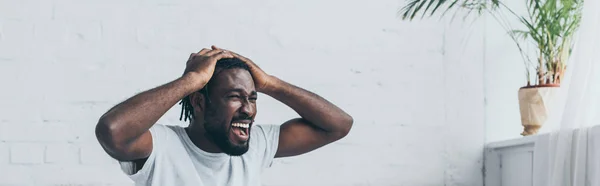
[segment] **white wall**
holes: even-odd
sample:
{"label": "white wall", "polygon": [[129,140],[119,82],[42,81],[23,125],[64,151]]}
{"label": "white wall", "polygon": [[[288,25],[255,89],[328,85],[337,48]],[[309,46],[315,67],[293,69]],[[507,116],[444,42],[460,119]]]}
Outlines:
{"label": "white wall", "polygon": [[[92,133],[98,117],[112,106],[134,94],[170,81],[180,75],[189,54],[213,44],[236,51],[253,59],[267,72],[321,95],[348,111],[355,119],[354,128],[346,138],[334,144],[301,156],[278,160],[264,175],[266,185],[451,185],[482,186],[482,157],[484,141],[484,58],[482,26],[433,19],[409,23],[400,21],[395,13],[402,5],[397,0],[367,1],[281,1],[259,0],[194,1],[184,0],[123,1],[73,0],[48,1],[40,0],[21,0],[17,1],[0,1],[0,78],[2,102],[0,109],[0,185],[132,185],[100,147]],[[280,123],[296,115],[292,110],[266,96],[261,96],[257,123]],[[184,125],[179,120],[179,107],[175,107],[159,121],[165,124]]]}
{"label": "white wall", "polygon": [[[523,130],[520,118],[518,98],[518,92],[519,88],[526,85],[525,65],[513,40],[508,36],[506,30],[491,16],[487,15],[482,18],[485,19],[485,48],[484,72],[485,86],[485,110],[486,142],[491,142],[522,137],[520,134]],[[525,5],[519,1],[508,5],[516,8]],[[518,20],[509,19],[513,25],[519,26]],[[513,18],[508,15],[507,18]]]}

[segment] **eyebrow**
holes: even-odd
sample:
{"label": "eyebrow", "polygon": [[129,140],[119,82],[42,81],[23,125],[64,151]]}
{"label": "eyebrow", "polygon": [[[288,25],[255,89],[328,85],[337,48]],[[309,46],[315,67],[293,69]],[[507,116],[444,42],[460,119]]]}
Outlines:
{"label": "eyebrow", "polygon": [[[245,90],[244,90],[240,88],[235,88],[228,91],[229,92],[236,92],[245,93]],[[257,95],[257,92],[255,91],[251,91],[250,95]]]}

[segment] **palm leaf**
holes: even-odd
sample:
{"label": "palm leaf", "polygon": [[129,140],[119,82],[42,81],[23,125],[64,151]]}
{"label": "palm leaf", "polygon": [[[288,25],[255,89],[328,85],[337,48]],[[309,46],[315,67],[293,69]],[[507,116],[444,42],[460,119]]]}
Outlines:
{"label": "palm leaf", "polygon": [[[431,17],[434,14],[439,7],[447,2],[447,0],[438,0],[438,3],[437,4],[431,12],[430,15]],[[458,1],[454,1],[450,7],[451,7]],[[432,2],[434,2],[433,0]]]}
{"label": "palm leaf", "polygon": [[521,40],[525,40],[529,37],[530,33],[527,31],[519,30],[513,30],[509,32],[513,37],[523,39]]}
{"label": "palm leaf", "polygon": [[[582,8],[584,0],[525,0],[527,11],[527,15],[519,15],[513,11],[499,0],[407,0],[408,3],[399,12],[404,20],[413,20],[417,15],[421,14],[421,18],[427,16],[432,16],[440,12],[442,17],[452,10],[456,12],[454,16],[461,10],[465,10],[466,14],[465,18],[475,13],[480,15],[484,13],[490,13],[497,22],[506,30],[513,41],[515,42],[524,61],[533,62],[529,54],[521,46],[518,42],[531,41],[535,44],[537,64],[526,65],[526,69],[532,69],[533,71],[526,70],[528,76],[534,71],[541,83],[552,82],[559,79],[562,74],[565,63],[572,51],[572,38],[580,25]],[[500,7],[504,10],[508,10],[525,28],[521,30],[513,29],[510,21],[503,18],[507,15],[500,11],[495,10]]]}
{"label": "palm leaf", "polygon": [[[442,16],[452,9],[466,9],[470,11],[477,10],[481,14],[483,10],[488,8],[486,3],[491,3],[493,8],[499,6],[499,0],[408,0],[408,3],[401,9],[399,13],[403,20],[413,20],[417,14],[421,13],[423,17],[428,14],[429,10],[429,16],[432,16],[439,11],[442,6],[448,5],[443,11]],[[462,6],[455,6],[460,5]]]}
{"label": "palm leaf", "polygon": [[[409,15],[411,15],[413,11],[415,5],[419,3],[422,0],[413,0],[410,2],[405,6],[401,9],[402,17],[402,19],[409,19]],[[411,20],[413,19],[411,18],[410,18]]]}
{"label": "palm leaf", "polygon": [[[430,9],[431,5],[435,3],[435,1],[431,0],[430,0],[427,6],[423,12],[422,17],[426,14],[426,12]],[[437,8],[437,7],[438,6],[434,7]],[[433,10],[432,12],[434,12]]]}
{"label": "palm leaf", "polygon": [[[443,17],[448,11],[452,9],[452,7],[454,7],[458,2],[458,0],[456,0],[450,4],[442,14]],[[433,15],[434,12],[433,11],[431,15]]]}
{"label": "palm leaf", "polygon": [[423,0],[414,10],[412,13],[412,15],[410,17],[412,20],[415,16],[424,5],[425,4],[428,2],[425,0]]}

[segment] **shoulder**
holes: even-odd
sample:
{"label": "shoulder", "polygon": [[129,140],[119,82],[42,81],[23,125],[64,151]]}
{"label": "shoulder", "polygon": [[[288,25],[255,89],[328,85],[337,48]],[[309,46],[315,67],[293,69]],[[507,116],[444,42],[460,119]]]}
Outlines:
{"label": "shoulder", "polygon": [[267,125],[263,124],[261,125],[255,125],[251,130],[251,135],[257,136],[260,137],[265,137],[279,134],[280,126],[278,125]]}
{"label": "shoulder", "polygon": [[151,132],[153,130],[160,130],[162,132],[167,132],[169,131],[176,132],[177,130],[184,129],[183,127],[176,125],[159,124],[155,124],[150,128]]}
{"label": "shoulder", "polygon": [[255,144],[261,146],[268,144],[272,144],[274,142],[278,143],[280,131],[280,126],[278,125],[256,125],[252,127],[251,132],[251,144],[254,140]]}
{"label": "shoulder", "polygon": [[172,158],[164,158],[171,153],[180,154],[185,151],[179,137],[181,132],[186,133],[183,127],[174,125],[156,124],[149,129],[152,140],[152,150],[149,156],[141,161],[142,165],[138,165],[139,161],[123,161],[119,162],[122,171],[129,177],[135,181],[141,181],[139,180],[149,179],[157,164],[166,162],[160,162],[169,160]]}
{"label": "shoulder", "polygon": [[176,125],[156,124],[149,129],[152,136],[153,140],[168,140],[178,136],[183,132],[185,132],[185,130],[183,127]]}
{"label": "shoulder", "polygon": [[280,129],[280,125],[257,125],[253,126],[252,125],[250,143],[254,153],[251,153],[253,156],[260,157],[261,167],[264,168],[270,167],[272,163],[278,148]]}

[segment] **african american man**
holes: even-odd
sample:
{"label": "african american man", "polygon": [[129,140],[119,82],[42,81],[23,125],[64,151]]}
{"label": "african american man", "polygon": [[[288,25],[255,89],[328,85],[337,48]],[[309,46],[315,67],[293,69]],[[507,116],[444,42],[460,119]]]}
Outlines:
{"label": "african american man", "polygon": [[[349,134],[354,119],[347,113],[318,95],[288,83],[263,71],[252,61],[236,53],[212,46],[191,55],[182,76],[170,82],[135,95],[107,111],[98,121],[95,131],[98,140],[105,151],[120,163],[122,171],[138,185],[177,186],[261,186],[261,174],[264,169],[270,167],[274,158],[294,156],[309,152],[340,139]],[[257,114],[257,93],[263,93],[281,102],[296,111],[300,117],[289,120],[280,125],[259,125],[254,123],[254,119]],[[186,127],[155,124],[165,113],[179,101],[182,106],[182,116],[191,123]]]}

